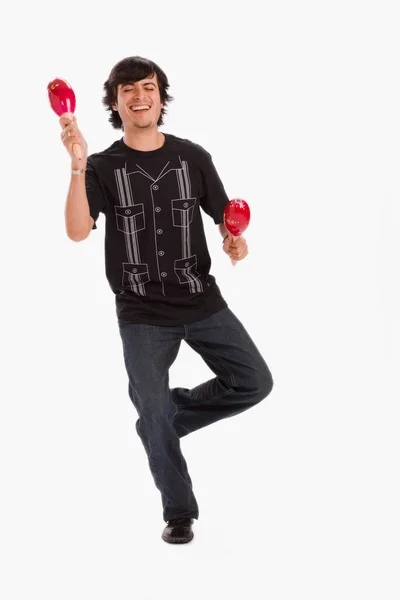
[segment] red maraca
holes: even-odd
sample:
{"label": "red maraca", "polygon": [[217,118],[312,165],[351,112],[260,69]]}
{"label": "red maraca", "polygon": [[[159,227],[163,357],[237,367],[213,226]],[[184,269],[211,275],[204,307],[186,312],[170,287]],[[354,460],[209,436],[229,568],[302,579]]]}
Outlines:
{"label": "red maraca", "polygon": [[238,237],[247,229],[250,221],[250,210],[248,205],[244,199],[236,198],[228,202],[224,212],[224,223],[226,228],[233,236]]}
{"label": "red maraca", "polygon": [[[75,112],[76,102],[74,91],[68,82],[60,78],[56,78],[48,84],[47,89],[51,107],[56,114],[60,117],[64,115],[70,118],[73,113]],[[78,159],[82,159],[82,151],[79,144],[73,144],[72,149],[74,154]]]}
{"label": "red maraca", "polygon": [[[227,230],[235,237],[239,237],[247,229],[250,219],[250,210],[248,204],[243,199],[235,198],[228,202],[225,208],[224,215],[224,223]],[[235,265],[237,261],[231,259],[232,264]]]}

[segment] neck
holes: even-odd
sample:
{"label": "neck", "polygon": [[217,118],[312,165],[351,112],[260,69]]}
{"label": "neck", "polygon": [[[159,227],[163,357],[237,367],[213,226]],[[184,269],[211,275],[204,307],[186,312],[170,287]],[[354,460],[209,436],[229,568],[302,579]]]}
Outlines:
{"label": "neck", "polygon": [[143,151],[150,151],[158,149],[164,145],[165,137],[157,128],[152,129],[136,129],[133,131],[126,131],[123,138],[124,143],[128,146],[136,150]]}

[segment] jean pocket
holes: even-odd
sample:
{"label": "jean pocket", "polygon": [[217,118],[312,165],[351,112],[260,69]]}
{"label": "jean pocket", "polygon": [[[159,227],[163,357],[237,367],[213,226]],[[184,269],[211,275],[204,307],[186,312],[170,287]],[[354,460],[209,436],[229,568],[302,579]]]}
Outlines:
{"label": "jean pocket", "polygon": [[187,227],[193,220],[194,213],[194,209],[196,204],[196,198],[188,198],[184,199],[175,199],[171,201],[172,211],[173,225],[176,227]]}
{"label": "jean pocket", "polygon": [[201,276],[197,271],[197,259],[196,254],[192,256],[187,258],[175,260],[174,263],[174,269],[180,283],[187,283],[199,278]]}
{"label": "jean pocket", "polygon": [[122,206],[115,206],[116,222],[118,230],[126,234],[132,234],[145,229],[144,206],[143,204],[134,204],[136,205]]}
{"label": "jean pocket", "polygon": [[148,264],[146,263],[123,263],[123,286],[127,286],[138,285],[146,284],[150,280]]}

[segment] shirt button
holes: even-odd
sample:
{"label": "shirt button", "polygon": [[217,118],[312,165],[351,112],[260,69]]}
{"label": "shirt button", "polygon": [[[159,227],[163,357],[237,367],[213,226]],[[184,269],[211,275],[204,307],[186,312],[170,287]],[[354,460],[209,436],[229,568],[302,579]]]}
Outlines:
{"label": "shirt button", "polygon": [[160,256],[164,256],[165,252],[163,251],[159,251],[158,254]]}
{"label": "shirt button", "polygon": [[162,234],[163,232],[163,230],[162,229],[158,229],[157,232],[157,234]]}
{"label": "shirt button", "polygon": [[131,214],[131,210],[127,209],[126,211],[125,209],[125,214],[127,215]]}
{"label": "shirt button", "polygon": [[162,272],[161,275],[162,277],[166,277],[167,275],[167,273],[166,272]]}
{"label": "shirt button", "polygon": [[189,267],[190,265],[189,261],[188,263],[187,261],[185,264],[185,267]]}
{"label": "shirt button", "polygon": [[183,204],[184,208],[186,208],[190,205],[186,202]]}
{"label": "shirt button", "polygon": [[159,188],[159,186],[158,185],[154,185],[153,188],[153,190],[158,190]]}
{"label": "shirt button", "polygon": [[156,207],[155,210],[156,212],[160,212],[161,210],[161,208],[160,207]]}
{"label": "shirt button", "polygon": [[136,273],[137,271],[137,269],[135,268],[131,270],[133,271],[131,272]]}

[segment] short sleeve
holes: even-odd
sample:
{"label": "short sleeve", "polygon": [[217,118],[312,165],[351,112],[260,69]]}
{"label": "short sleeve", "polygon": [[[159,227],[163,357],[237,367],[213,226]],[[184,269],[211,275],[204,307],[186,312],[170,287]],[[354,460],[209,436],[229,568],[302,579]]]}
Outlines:
{"label": "short sleeve", "polygon": [[222,182],[213,163],[211,155],[206,150],[202,149],[200,166],[204,188],[204,194],[200,199],[200,205],[206,214],[212,217],[216,225],[223,222],[223,217],[226,206],[229,202],[229,198],[225,190]]}
{"label": "short sleeve", "polygon": [[85,175],[86,193],[89,205],[90,213],[91,217],[95,220],[92,229],[97,229],[96,222],[100,212],[105,212],[105,202],[104,197],[98,177],[91,157],[88,157],[86,171]]}

